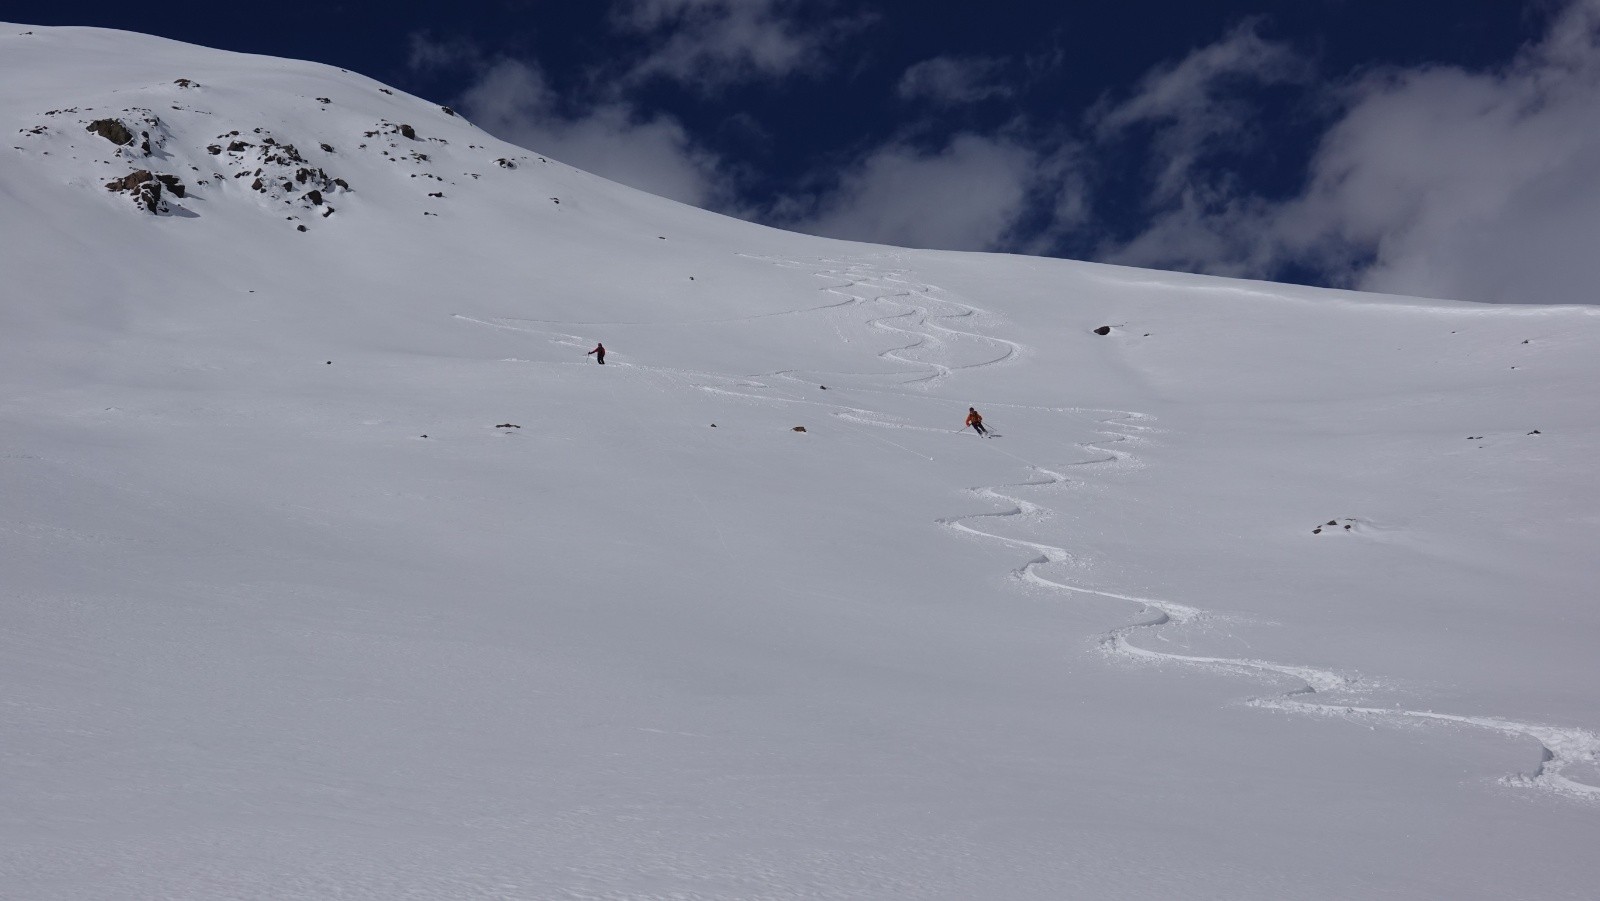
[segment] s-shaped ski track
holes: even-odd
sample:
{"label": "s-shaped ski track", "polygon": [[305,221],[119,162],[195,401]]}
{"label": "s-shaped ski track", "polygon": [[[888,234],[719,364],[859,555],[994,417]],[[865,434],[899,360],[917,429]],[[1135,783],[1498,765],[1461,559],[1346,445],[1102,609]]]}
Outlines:
{"label": "s-shaped ski track", "polygon": [[[1070,551],[1055,545],[998,534],[976,527],[975,522],[1016,517],[1038,519],[1050,513],[1044,506],[1012,493],[1020,489],[1046,489],[1070,482],[1064,474],[1032,463],[986,443],[993,451],[1018,460],[1034,475],[1026,481],[968,489],[978,498],[1005,506],[1001,510],[940,519],[940,523],[958,532],[1003,543],[1029,551],[1034,555],[1012,574],[1020,582],[1053,592],[1095,596],[1139,605],[1143,618],[1103,633],[1096,642],[1102,651],[1131,661],[1174,663],[1290,680],[1291,687],[1274,696],[1248,698],[1249,706],[1305,714],[1379,720],[1409,720],[1474,727],[1538,743],[1540,760],[1530,773],[1507,775],[1498,780],[1504,785],[1537,789],[1579,801],[1600,802],[1600,786],[1578,780],[1566,773],[1577,765],[1600,769],[1600,736],[1588,729],[1520,722],[1499,717],[1353,705],[1310,699],[1319,695],[1356,696],[1371,687],[1361,677],[1319,667],[1240,657],[1194,655],[1148,649],[1131,640],[1137,634],[1202,623],[1216,615],[1170,600],[1088,588],[1045,576],[1040,569],[1076,561]],[[950,377],[959,367],[906,357],[905,352],[937,345],[937,339],[926,331],[887,325],[888,320],[909,319],[916,329],[939,330],[969,336],[930,322],[931,306],[911,302],[931,299],[932,286],[918,287],[901,271],[880,272],[865,262],[814,272],[818,276],[844,280],[845,284],[821,289],[868,303],[868,298],[853,291],[857,286],[877,290],[890,283],[904,285],[903,293],[875,295],[874,301],[908,296],[912,310],[868,322],[876,327],[917,335],[919,340],[879,355],[888,360],[931,367],[933,371],[917,381],[931,383]],[[1106,445],[1136,441],[1140,432],[1154,432],[1150,415],[1131,411],[1101,411],[1103,442],[1079,445],[1095,457],[1061,466],[1084,467],[1131,464],[1132,454]],[[991,365],[1022,355],[1023,345],[998,338],[974,336],[1010,346],[1002,357],[975,365]],[[937,319],[968,318],[979,311],[967,306],[957,313],[937,315]],[[1052,412],[1071,413],[1093,412],[1071,408],[1056,408]]]}

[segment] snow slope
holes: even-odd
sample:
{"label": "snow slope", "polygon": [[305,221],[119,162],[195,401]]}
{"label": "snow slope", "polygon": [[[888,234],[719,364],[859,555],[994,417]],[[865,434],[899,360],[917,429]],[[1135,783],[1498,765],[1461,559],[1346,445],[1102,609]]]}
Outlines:
{"label": "snow slope", "polygon": [[[491,138],[447,110],[336,68],[214,51],[117,31],[1,25],[0,82],[0,365],[0,896],[20,898],[1590,898],[1600,880],[1600,705],[1597,701],[1600,317],[1592,307],[1496,307],[1333,292],[1040,259],[900,250],[784,234],[649,197]],[[142,169],[183,184],[147,204],[104,185]],[[130,127],[128,146],[86,129],[104,118]],[[958,431],[971,404],[1001,437]],[[603,369],[583,354],[599,340],[612,351]]]}

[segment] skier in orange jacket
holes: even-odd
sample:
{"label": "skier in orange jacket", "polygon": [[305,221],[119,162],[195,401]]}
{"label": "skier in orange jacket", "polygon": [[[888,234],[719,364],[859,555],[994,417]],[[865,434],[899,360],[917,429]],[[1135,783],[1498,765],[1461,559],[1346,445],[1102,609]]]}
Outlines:
{"label": "skier in orange jacket", "polygon": [[969,413],[966,419],[966,426],[970,426],[981,436],[987,435],[987,430],[983,423],[983,418],[973,407],[969,407]]}

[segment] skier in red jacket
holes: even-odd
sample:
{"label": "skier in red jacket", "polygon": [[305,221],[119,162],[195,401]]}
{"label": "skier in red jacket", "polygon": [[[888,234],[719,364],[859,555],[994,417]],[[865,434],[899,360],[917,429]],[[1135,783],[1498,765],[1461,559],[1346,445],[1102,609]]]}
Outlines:
{"label": "skier in red jacket", "polygon": [[596,355],[598,364],[603,365],[605,357],[606,351],[602,343],[597,343],[597,347],[590,351],[585,355]]}
{"label": "skier in red jacket", "polygon": [[983,423],[983,418],[973,407],[969,407],[969,413],[966,420],[966,425],[972,427],[979,436],[987,436],[987,430]]}

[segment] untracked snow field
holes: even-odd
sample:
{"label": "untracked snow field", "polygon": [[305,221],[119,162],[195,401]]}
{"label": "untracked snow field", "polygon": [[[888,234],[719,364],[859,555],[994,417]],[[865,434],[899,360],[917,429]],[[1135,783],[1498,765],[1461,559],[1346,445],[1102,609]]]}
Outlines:
{"label": "untracked snow field", "polygon": [[[1492,306],[1386,297],[1021,257],[904,250],[784,234],[638,193],[489,137],[449,110],[328,66],[231,54],[121,32],[0,25],[0,696],[0,897],[22,899],[1593,899],[1600,890],[1600,307]],[[154,197],[104,186],[141,170],[182,182]],[[994,438],[961,429],[969,405],[982,412]],[[107,118],[129,127],[130,144],[89,129]]]}

